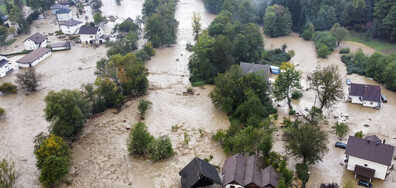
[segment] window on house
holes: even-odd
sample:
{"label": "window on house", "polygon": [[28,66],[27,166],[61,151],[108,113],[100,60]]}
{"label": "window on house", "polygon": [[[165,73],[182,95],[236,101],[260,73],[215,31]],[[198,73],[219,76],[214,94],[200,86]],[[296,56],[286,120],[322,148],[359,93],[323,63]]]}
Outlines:
{"label": "window on house", "polygon": [[90,36],[90,38],[93,38],[93,36]]}
{"label": "window on house", "polygon": [[370,102],[370,105],[373,105],[373,102]]}

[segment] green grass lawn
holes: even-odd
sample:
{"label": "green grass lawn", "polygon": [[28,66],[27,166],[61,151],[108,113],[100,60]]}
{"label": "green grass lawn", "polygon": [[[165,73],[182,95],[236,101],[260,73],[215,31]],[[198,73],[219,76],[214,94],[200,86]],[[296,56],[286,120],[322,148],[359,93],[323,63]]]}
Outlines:
{"label": "green grass lawn", "polygon": [[395,53],[396,51],[396,44],[389,43],[374,39],[366,37],[361,34],[353,32],[352,32],[346,37],[346,41],[350,41],[357,42],[364,44],[378,51],[385,53]]}

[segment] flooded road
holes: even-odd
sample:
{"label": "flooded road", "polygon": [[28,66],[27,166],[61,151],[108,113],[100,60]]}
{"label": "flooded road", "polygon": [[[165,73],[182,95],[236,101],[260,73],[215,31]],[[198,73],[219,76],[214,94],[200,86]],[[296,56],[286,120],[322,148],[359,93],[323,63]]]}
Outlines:
{"label": "flooded road", "polygon": [[[353,135],[356,132],[362,130],[365,136],[375,134],[382,139],[386,139],[386,143],[396,146],[396,118],[395,114],[396,110],[396,93],[388,90],[381,84],[382,92],[390,101],[384,105],[380,111],[357,104],[345,103],[343,99],[339,102],[335,104],[329,109],[324,110],[324,113],[327,117],[328,124],[322,124],[322,129],[329,133],[329,140],[328,144],[329,152],[324,156],[323,161],[310,167],[311,175],[306,187],[319,187],[320,183],[336,183],[341,184],[349,179],[353,180],[354,184],[359,180],[354,178],[353,172],[347,170],[341,164],[344,159],[344,154],[345,150],[334,147],[335,142],[339,140],[335,136],[333,127],[337,121],[344,122],[348,125],[350,130],[349,134]],[[348,42],[341,42],[340,47],[335,50],[327,59],[317,59],[314,44],[310,41],[305,41],[293,32],[290,36],[275,38],[270,38],[265,35],[265,49],[280,48],[285,42],[288,46],[287,50],[294,50],[296,55],[291,60],[302,73],[302,85],[304,88],[303,97],[299,100],[294,100],[292,104],[297,111],[304,112],[305,107],[310,108],[314,105],[315,98],[315,94],[312,90],[306,91],[304,90],[309,87],[306,77],[315,70],[316,66],[327,66],[333,64],[339,66],[343,82],[344,94],[347,95],[348,91],[345,79],[350,78],[352,82],[357,83],[379,85],[380,84],[365,77],[354,74],[347,76],[346,67],[340,60],[341,55],[337,51],[343,47],[349,47],[353,53],[360,48],[367,54],[371,54],[376,51],[360,43]],[[383,188],[395,187],[396,183],[396,172],[393,170],[387,180],[373,180],[373,186]],[[282,131],[277,131],[274,135],[275,140],[274,147],[275,151],[286,154],[281,139]],[[284,116],[288,116],[288,109],[286,101],[281,101],[279,109],[279,122]],[[294,169],[294,165],[299,161],[293,157],[289,157],[289,167]],[[365,123],[370,127],[364,127]],[[345,137],[343,142],[347,142]],[[317,101],[317,107],[320,102]],[[394,159],[392,163],[396,162]]]}

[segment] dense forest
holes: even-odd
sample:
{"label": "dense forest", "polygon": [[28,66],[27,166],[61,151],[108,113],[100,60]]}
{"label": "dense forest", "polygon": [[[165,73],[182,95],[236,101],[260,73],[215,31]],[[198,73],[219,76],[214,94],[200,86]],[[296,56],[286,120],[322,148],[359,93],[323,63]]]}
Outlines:
{"label": "dense forest", "polygon": [[270,1],[240,0],[204,0],[205,6],[211,13],[218,13],[225,10],[236,9],[234,16],[238,18],[241,22],[248,20],[257,23],[263,23],[264,13],[267,7],[275,4],[284,6],[290,11],[292,20],[292,30],[296,32],[301,32],[306,23],[310,22],[314,25],[315,29],[320,31],[324,30],[328,30],[337,22],[348,29],[363,33],[369,37],[373,37],[389,41],[396,41],[396,1],[392,0],[274,0]]}

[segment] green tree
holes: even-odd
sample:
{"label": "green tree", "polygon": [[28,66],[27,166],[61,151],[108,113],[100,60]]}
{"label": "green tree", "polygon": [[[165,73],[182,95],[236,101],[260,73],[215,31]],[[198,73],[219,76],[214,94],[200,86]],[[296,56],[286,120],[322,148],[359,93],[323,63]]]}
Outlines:
{"label": "green tree", "polygon": [[219,13],[222,7],[222,3],[223,5],[224,0],[203,0],[205,8],[210,12],[213,13]]}
{"label": "green tree", "polygon": [[70,159],[65,157],[49,156],[44,162],[41,171],[39,179],[43,184],[46,188],[52,186],[60,180],[66,175],[69,173],[68,169],[70,165]]}
{"label": "green tree", "polygon": [[157,161],[168,158],[174,155],[175,152],[173,151],[172,144],[168,136],[161,136],[158,138],[156,138],[151,141],[148,145],[147,147],[147,151],[153,161]]}
{"label": "green tree", "polygon": [[155,139],[151,135],[147,130],[147,128],[145,124],[141,122],[136,123],[132,129],[131,129],[128,141],[128,150],[131,155],[143,155],[147,153],[147,147],[152,140]]}
{"label": "green tree", "polygon": [[108,78],[100,78],[100,77],[96,79],[95,84],[97,86],[96,93],[103,101],[105,105],[107,108],[111,108],[116,107],[114,108],[119,108],[124,104],[125,98],[122,94],[118,89],[115,83],[113,82]]}
{"label": "green tree", "polygon": [[30,68],[27,72],[23,73],[19,73],[16,75],[17,79],[16,82],[20,89],[20,90],[28,92],[33,92],[37,91],[37,87],[38,88],[42,78],[43,78],[43,74],[37,73],[34,68]]}
{"label": "green tree", "polygon": [[335,8],[332,6],[326,5],[322,5],[320,8],[319,12],[317,14],[316,18],[312,21],[315,27],[315,29],[320,30],[327,30],[331,28],[333,24],[337,21],[337,17]]}
{"label": "green tree", "polygon": [[194,39],[195,41],[198,40],[198,37],[201,30],[201,22],[200,24],[201,17],[199,13],[197,15],[194,11],[193,15],[193,19],[192,23],[193,33]]}
{"label": "green tree", "polygon": [[327,144],[327,134],[323,131],[317,126],[311,125],[307,123],[303,123],[296,121],[285,131],[284,130],[283,139],[285,142],[287,151],[288,151],[293,155],[297,157],[303,158],[303,163],[308,165],[313,164],[319,161],[321,161],[324,155],[328,151]]}
{"label": "green tree", "polygon": [[149,101],[143,100],[143,99],[139,101],[138,110],[141,116],[141,119],[143,119],[146,112],[148,108],[152,103]]}
{"label": "green tree", "polygon": [[341,77],[339,71],[338,66],[334,65],[330,65],[321,69],[318,66],[316,69],[310,77],[311,79],[311,83],[310,87],[315,91],[318,98],[321,104],[320,109],[322,110],[324,106],[329,107],[333,102],[337,102],[339,99],[343,94]]}
{"label": "green tree", "polygon": [[308,22],[305,27],[305,28],[302,33],[301,36],[304,40],[311,40],[312,36],[313,36],[315,29],[314,25],[310,22]]}
{"label": "green tree", "polygon": [[13,94],[17,93],[18,90],[16,85],[13,84],[9,82],[5,82],[1,85],[0,86],[0,92],[5,93],[3,94],[8,94],[12,93]]}
{"label": "green tree", "polygon": [[364,136],[363,132],[361,131],[359,131],[355,133],[354,136],[354,137],[363,138]]}
{"label": "green tree", "polygon": [[2,159],[0,162],[0,187],[5,188],[12,188],[16,187],[16,181],[18,177],[18,175],[14,167],[16,167],[15,166],[14,162],[9,163],[6,159]]}
{"label": "green tree", "polygon": [[50,6],[54,4],[55,2],[55,0],[27,0],[29,1],[29,5],[32,9],[37,11],[43,14],[43,15],[45,19],[45,11],[50,9]]}
{"label": "green tree", "polygon": [[0,107],[0,118],[2,118],[5,114],[5,109],[4,109]]}
{"label": "green tree", "polygon": [[277,101],[280,101],[285,99],[286,98],[288,103],[289,109],[293,109],[291,105],[291,101],[290,94],[292,90],[298,90],[302,88],[300,84],[301,73],[298,71],[293,67],[288,69],[284,72],[281,72],[275,82],[273,91]]}
{"label": "green tree", "polygon": [[64,89],[58,92],[50,91],[45,98],[46,106],[44,110],[46,120],[51,123],[50,132],[58,136],[65,138],[71,138],[79,133],[85,123],[85,120],[89,117],[90,113],[90,106],[88,100],[84,99],[82,95],[79,91],[75,90],[68,90]]}
{"label": "green tree", "polygon": [[330,31],[330,33],[334,36],[337,41],[337,46],[339,46],[340,42],[345,39],[345,38],[348,34],[348,30],[341,26],[340,25],[339,23],[335,23],[332,27]]}
{"label": "green tree", "polygon": [[8,36],[9,32],[9,29],[7,27],[0,25],[0,45],[5,47],[6,49],[6,40]]}
{"label": "green tree", "polygon": [[105,16],[101,16],[103,15],[99,12],[96,12],[93,17],[94,19],[94,23],[97,24],[102,23],[100,22],[105,22],[106,21],[106,17]]}
{"label": "green tree", "polygon": [[303,184],[303,186],[304,188],[309,179],[309,170],[307,164],[303,163],[299,163],[297,164],[296,165],[296,171],[297,175],[302,182]]}
{"label": "green tree", "polygon": [[276,5],[269,6],[266,10],[266,12],[264,18],[264,32],[271,37],[276,37],[280,36],[287,35],[291,32],[292,22],[291,15],[288,9],[280,5]]}
{"label": "green tree", "polygon": [[340,140],[348,134],[349,130],[348,126],[344,123],[341,123],[337,122],[335,126],[336,135],[337,135]]}

